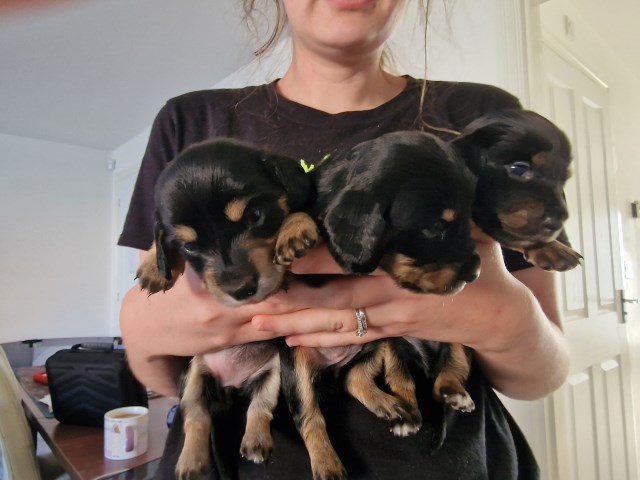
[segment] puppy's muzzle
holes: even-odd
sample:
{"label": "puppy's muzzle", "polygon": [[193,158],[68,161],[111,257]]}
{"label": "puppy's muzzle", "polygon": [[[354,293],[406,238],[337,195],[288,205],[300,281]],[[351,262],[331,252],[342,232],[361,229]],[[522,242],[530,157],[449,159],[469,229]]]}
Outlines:
{"label": "puppy's muzzle", "polygon": [[257,274],[244,276],[240,276],[231,272],[223,271],[220,277],[221,290],[229,296],[238,301],[245,301],[256,295],[258,291],[258,284],[259,280]]}

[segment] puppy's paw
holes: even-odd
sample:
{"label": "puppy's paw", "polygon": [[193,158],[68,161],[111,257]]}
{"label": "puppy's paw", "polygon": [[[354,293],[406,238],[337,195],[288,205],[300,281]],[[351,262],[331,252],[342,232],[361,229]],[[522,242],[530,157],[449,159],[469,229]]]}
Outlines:
{"label": "puppy's paw", "polygon": [[331,455],[327,455],[321,460],[316,462],[312,462],[312,468],[313,480],[347,480],[347,472],[335,453]]}
{"label": "puppy's paw", "polygon": [[525,258],[531,263],[545,270],[562,272],[572,269],[581,263],[583,257],[578,253],[569,247],[556,240],[537,248],[524,251]]}
{"label": "puppy's paw", "polygon": [[201,450],[183,448],[178,460],[175,470],[175,473],[177,480],[196,480],[202,477],[209,468],[209,452],[205,449],[199,449]]}
{"label": "puppy's paw", "polygon": [[288,216],[280,229],[276,243],[274,263],[286,266],[290,265],[294,260],[303,256],[319,242],[320,237],[318,229],[314,221],[306,214],[302,212],[298,212]]}
{"label": "puppy's paw", "polygon": [[174,278],[168,279],[161,275],[156,266],[154,261],[144,259],[137,271],[136,276],[137,279],[141,288],[148,291],[152,294],[156,293],[160,291],[165,291],[171,288],[175,282]]}
{"label": "puppy's paw", "polygon": [[240,453],[242,457],[256,464],[262,464],[269,458],[274,448],[273,440],[269,432],[265,432],[259,436],[252,436],[245,434],[241,443]]}
{"label": "puppy's paw", "polygon": [[475,405],[472,399],[466,390],[458,390],[443,388],[436,394],[436,398],[454,409],[458,411],[469,413],[475,411]]}

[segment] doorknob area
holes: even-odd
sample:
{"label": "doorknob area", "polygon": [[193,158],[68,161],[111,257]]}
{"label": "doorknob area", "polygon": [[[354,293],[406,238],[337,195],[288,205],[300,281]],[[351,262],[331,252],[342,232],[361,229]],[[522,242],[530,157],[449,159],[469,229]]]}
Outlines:
{"label": "doorknob area", "polygon": [[627,311],[628,305],[636,305],[640,304],[640,298],[625,298],[624,291],[622,290],[617,290],[619,296],[622,316],[622,322],[625,323],[627,322],[627,316],[629,312]]}

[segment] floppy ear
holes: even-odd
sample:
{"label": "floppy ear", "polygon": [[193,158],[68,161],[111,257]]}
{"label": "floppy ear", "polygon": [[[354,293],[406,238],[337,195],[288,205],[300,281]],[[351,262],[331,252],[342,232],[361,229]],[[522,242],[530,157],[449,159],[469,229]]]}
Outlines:
{"label": "floppy ear", "polygon": [[474,175],[478,175],[486,163],[486,152],[502,138],[508,131],[506,125],[496,122],[486,123],[481,119],[467,126],[461,135],[450,142],[452,146],[458,155],[462,158]]}
{"label": "floppy ear", "polygon": [[307,174],[299,163],[295,160],[291,158],[277,155],[267,155],[262,158],[265,167],[269,174],[276,182],[282,186],[287,194],[289,207],[292,211],[301,210],[305,208],[311,200],[313,189],[313,184],[311,175]]}
{"label": "floppy ear", "polygon": [[166,241],[166,233],[161,222],[156,221],[154,228],[156,259],[156,263],[159,274],[168,281],[172,280],[172,271],[180,267],[180,257],[178,251],[172,247],[170,247]]}
{"label": "floppy ear", "polygon": [[369,273],[377,267],[381,257],[384,244],[386,229],[386,223],[383,216],[383,209],[379,202],[375,201],[369,192],[361,191],[346,191],[336,197],[332,203],[324,219],[323,226],[326,232],[328,247],[334,257],[342,267],[353,273]]}

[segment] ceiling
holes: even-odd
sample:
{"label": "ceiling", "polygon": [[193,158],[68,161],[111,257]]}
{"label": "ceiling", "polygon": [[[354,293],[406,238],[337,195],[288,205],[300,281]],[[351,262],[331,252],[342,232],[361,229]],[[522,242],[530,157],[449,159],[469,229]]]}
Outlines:
{"label": "ceiling", "polygon": [[187,91],[210,87],[252,58],[246,31],[237,9],[240,1],[232,0],[0,0],[0,132],[8,134],[90,147],[108,151],[115,149],[146,128],[166,99]]}
{"label": "ceiling", "polygon": [[[111,151],[144,130],[167,98],[191,90],[210,87],[251,59],[250,42],[238,11],[241,0],[0,0],[0,132]],[[571,0],[640,78],[640,44],[633,24],[640,16],[640,2],[636,0]]]}

